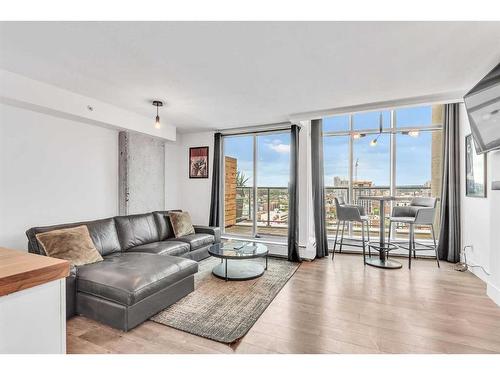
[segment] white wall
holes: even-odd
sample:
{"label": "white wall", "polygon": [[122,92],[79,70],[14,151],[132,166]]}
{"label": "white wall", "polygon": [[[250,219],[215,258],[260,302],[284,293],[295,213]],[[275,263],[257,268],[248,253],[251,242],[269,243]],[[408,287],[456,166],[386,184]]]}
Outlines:
{"label": "white wall", "polygon": [[465,197],[465,136],[470,134],[470,127],[464,105],[460,104],[460,161],[461,165],[462,241],[463,246],[471,245],[473,250],[467,249],[467,260],[470,265],[482,265],[491,276],[489,276],[478,267],[474,267],[470,270],[487,283],[488,295],[500,306],[500,233],[498,225],[500,221],[500,191],[491,191],[491,181],[500,179],[500,151],[491,152],[487,154],[487,198]]}
{"label": "white wall", "polygon": [[118,214],[118,138],[117,131],[72,121],[6,105],[0,103],[0,246],[21,249],[26,249],[26,241],[25,231],[32,226],[44,225],[108,217]]}
{"label": "white wall", "polygon": [[[170,147],[175,150],[174,160],[176,160],[177,172],[177,181],[172,181],[169,185],[177,183],[178,195],[178,204],[176,208],[188,211],[191,215],[194,223],[201,225],[208,225],[210,205],[212,172],[213,162],[213,149],[214,137],[213,132],[204,132],[200,133],[184,134],[178,136],[177,147]],[[188,156],[190,147],[200,147],[203,146],[209,146],[209,179],[189,179],[189,173]],[[173,190],[170,186],[169,191]],[[170,206],[173,203],[169,202]]]}
{"label": "white wall", "polygon": [[165,145],[165,209],[176,209],[180,208],[180,187],[179,189],[180,169],[178,163],[181,158],[180,153],[181,146],[180,135],[177,135],[178,142],[166,142]]}
{"label": "white wall", "polygon": [[[500,306],[500,191],[491,191],[489,200],[491,201],[490,208],[490,269],[491,275],[488,283],[487,294]],[[495,151],[489,155],[489,161],[491,166],[490,170],[491,172],[489,181],[500,181],[500,151]]]}

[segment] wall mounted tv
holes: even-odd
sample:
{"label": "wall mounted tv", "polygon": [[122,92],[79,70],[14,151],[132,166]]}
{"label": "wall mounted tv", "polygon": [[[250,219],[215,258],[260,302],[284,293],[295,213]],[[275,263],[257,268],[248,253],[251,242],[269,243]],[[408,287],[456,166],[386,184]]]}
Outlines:
{"label": "wall mounted tv", "polygon": [[499,64],[489,73],[464,96],[464,100],[468,115],[472,134],[475,144],[477,153],[480,154],[496,149],[500,149],[500,64]]}

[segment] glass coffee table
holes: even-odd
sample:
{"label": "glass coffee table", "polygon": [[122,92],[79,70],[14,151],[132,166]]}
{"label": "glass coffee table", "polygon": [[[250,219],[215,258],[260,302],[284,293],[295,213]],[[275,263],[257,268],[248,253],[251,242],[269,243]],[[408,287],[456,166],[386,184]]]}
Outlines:
{"label": "glass coffee table", "polygon": [[[268,250],[266,246],[260,243],[246,242],[235,242],[230,241],[223,243],[218,243],[211,246],[208,251],[210,255],[221,259],[221,263],[214,267],[212,271],[213,275],[225,280],[250,280],[262,276],[267,269],[268,261]],[[265,266],[259,262],[249,260],[257,258],[265,258]]]}

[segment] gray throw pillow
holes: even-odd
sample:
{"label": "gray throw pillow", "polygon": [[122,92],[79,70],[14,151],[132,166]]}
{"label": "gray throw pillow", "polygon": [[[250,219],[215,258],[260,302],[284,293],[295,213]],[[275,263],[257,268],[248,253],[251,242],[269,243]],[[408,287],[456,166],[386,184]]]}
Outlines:
{"label": "gray throw pillow", "polygon": [[90,236],[87,226],[83,225],[77,227],[54,230],[42,233],[36,234],[36,238],[43,248],[47,256],[67,260],[74,266],[78,266],[98,262],[104,260],[97,250]]}
{"label": "gray throw pillow", "polygon": [[169,217],[172,227],[174,234],[176,238],[192,234],[196,233],[195,232],[189,212],[170,212]]}

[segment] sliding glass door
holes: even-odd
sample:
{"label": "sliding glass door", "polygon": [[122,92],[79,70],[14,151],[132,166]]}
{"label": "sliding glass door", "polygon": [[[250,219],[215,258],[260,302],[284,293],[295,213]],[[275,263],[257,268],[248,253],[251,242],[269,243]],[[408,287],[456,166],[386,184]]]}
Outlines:
{"label": "sliding glass door", "polygon": [[288,188],[290,155],[290,132],[267,132],[248,135],[225,136],[223,148],[224,154],[224,234],[228,236],[248,238],[259,238],[263,240],[276,240],[280,242],[286,242],[288,217]]}
{"label": "sliding glass door", "polygon": [[288,209],[288,189],[290,158],[290,133],[273,133],[271,134],[264,134],[256,136],[257,148],[257,181],[257,221],[256,234],[260,237],[287,237]]}

